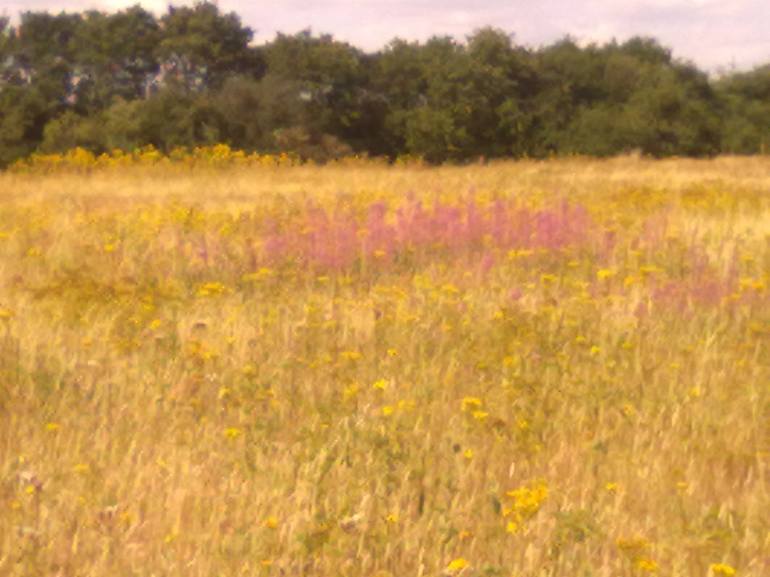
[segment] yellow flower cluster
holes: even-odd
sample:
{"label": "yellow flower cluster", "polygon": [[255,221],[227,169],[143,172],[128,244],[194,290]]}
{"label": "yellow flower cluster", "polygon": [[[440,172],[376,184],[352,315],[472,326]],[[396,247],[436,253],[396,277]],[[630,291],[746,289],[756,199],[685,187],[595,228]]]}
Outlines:
{"label": "yellow flower cluster", "polygon": [[211,146],[197,147],[192,149],[176,148],[165,154],[151,145],[130,151],[116,149],[96,155],[88,150],[79,147],[63,153],[34,153],[27,158],[16,161],[11,167],[12,172],[24,173],[78,172],[116,168],[158,166],[183,168],[230,167],[279,167],[294,166],[302,163],[298,157],[287,153],[275,154],[245,153],[245,151],[231,149],[227,144],[219,144]]}
{"label": "yellow flower cluster", "polygon": [[728,577],[732,577],[736,575],[736,570],[731,566],[727,564],[722,563],[710,564],[710,569],[713,575],[718,576]]}
{"label": "yellow flower cluster", "polygon": [[528,484],[509,491],[505,495],[508,500],[508,504],[503,509],[502,514],[507,520],[506,530],[510,533],[519,533],[524,529],[525,523],[536,515],[541,508],[542,504],[547,500],[549,491],[547,483],[542,480],[536,480]]}

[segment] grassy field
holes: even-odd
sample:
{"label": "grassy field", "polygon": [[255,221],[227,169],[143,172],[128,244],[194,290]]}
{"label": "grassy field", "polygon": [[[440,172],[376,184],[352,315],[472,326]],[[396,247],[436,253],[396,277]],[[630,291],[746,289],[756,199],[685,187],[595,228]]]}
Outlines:
{"label": "grassy field", "polygon": [[626,158],[602,161],[583,159],[434,168],[366,164],[178,170],[168,166],[0,175],[0,576],[138,576],[513,577],[770,576],[770,292],[770,158],[650,161]]}

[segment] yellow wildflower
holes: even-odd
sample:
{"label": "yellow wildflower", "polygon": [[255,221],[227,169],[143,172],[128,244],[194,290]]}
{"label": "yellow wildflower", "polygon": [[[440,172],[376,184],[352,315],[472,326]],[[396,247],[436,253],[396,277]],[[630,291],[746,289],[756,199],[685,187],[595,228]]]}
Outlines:
{"label": "yellow wildflower", "polygon": [[636,411],[634,407],[631,403],[625,403],[622,407],[622,411],[625,416],[630,417],[634,415]]}
{"label": "yellow wildflower", "polygon": [[600,280],[605,280],[613,277],[616,273],[614,270],[610,269],[601,269],[597,271],[597,278]]}
{"label": "yellow wildflower", "polygon": [[203,297],[216,296],[224,294],[228,292],[228,288],[223,284],[219,282],[209,282],[201,285],[197,288],[196,295],[199,297]]}
{"label": "yellow wildflower", "polygon": [[343,397],[346,401],[354,398],[358,395],[360,388],[357,383],[353,383],[345,388],[343,392]]}
{"label": "yellow wildflower", "polygon": [[507,492],[506,496],[512,500],[510,506],[503,507],[503,517],[509,518],[506,527],[506,531],[513,534],[520,532],[524,527],[526,522],[537,514],[543,503],[548,497],[548,486],[544,481],[540,480],[529,483],[529,484]]}
{"label": "yellow wildflower", "polygon": [[710,567],[711,572],[715,575],[727,577],[731,577],[736,575],[736,569],[731,566],[727,564],[719,563],[711,564]]}
{"label": "yellow wildflower", "polygon": [[262,267],[258,271],[250,273],[244,274],[241,278],[242,281],[247,282],[257,282],[263,279],[268,278],[274,275],[273,271],[269,268]]}
{"label": "yellow wildflower", "polygon": [[467,412],[471,411],[478,410],[483,406],[483,402],[480,398],[476,397],[466,397],[462,399],[461,406],[463,412]]}
{"label": "yellow wildflower", "polygon": [[472,414],[473,418],[480,422],[483,422],[488,418],[489,414],[488,412],[480,410],[477,410],[472,412]]}
{"label": "yellow wildflower", "polygon": [[414,410],[416,406],[416,402],[411,399],[403,399],[398,401],[397,408],[401,411],[406,411],[406,412]]}
{"label": "yellow wildflower", "polygon": [[469,562],[465,558],[460,557],[453,560],[446,566],[445,572],[451,575],[455,575],[459,573],[465,569],[469,566]]}
{"label": "yellow wildflower", "polygon": [[386,389],[387,385],[387,381],[384,379],[379,379],[373,383],[372,388],[379,391],[383,391]]}
{"label": "yellow wildflower", "polygon": [[651,573],[657,572],[658,568],[657,562],[651,559],[641,558],[636,561],[636,565],[640,570]]}

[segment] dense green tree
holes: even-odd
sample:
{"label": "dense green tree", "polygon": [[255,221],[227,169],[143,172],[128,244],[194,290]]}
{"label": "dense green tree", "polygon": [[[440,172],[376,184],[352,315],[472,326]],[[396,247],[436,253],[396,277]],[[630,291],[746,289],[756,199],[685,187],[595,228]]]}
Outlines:
{"label": "dense green tree", "polygon": [[230,143],[238,149],[254,149],[266,147],[269,130],[265,123],[265,110],[267,103],[260,83],[253,79],[245,77],[234,77],[225,81],[222,88],[215,96],[213,102],[214,106],[227,120],[226,134]]}
{"label": "dense green tree", "polygon": [[313,129],[316,125],[316,120],[311,115],[307,103],[302,99],[303,87],[299,81],[270,73],[258,81],[249,78],[239,77],[228,80],[214,99],[214,106],[226,121],[226,134],[230,143],[239,148],[254,150],[276,151],[280,148],[275,138],[282,133],[289,134],[302,134],[302,140],[309,140],[321,132]]}
{"label": "dense green tree", "polygon": [[509,35],[500,30],[487,28],[478,31],[469,38],[467,50],[470,61],[470,72],[469,83],[471,91],[469,97],[471,112],[467,129],[473,141],[472,155],[490,156],[520,156],[525,154],[533,123],[532,100],[537,93],[534,70],[529,53],[514,46]]}
{"label": "dense green tree", "polygon": [[698,75],[693,75],[693,71],[688,68],[665,67],[650,69],[646,75],[643,90],[639,90],[629,99],[628,107],[640,115],[640,125],[646,127],[639,137],[640,148],[645,153],[657,156],[676,155],[707,155],[717,152],[719,145],[719,121],[715,108],[717,104],[707,84],[700,84]]}
{"label": "dense green tree", "polygon": [[0,92],[0,166],[3,166],[34,151],[42,138],[44,128],[49,118],[49,105],[45,95],[39,90],[30,87],[6,86]]}
{"label": "dense green tree", "polygon": [[[298,103],[304,111],[303,127],[311,139],[319,139],[323,134],[347,141],[360,149],[369,136],[366,132],[363,111],[367,104],[367,94],[365,88],[366,73],[362,64],[362,53],[348,44],[336,41],[330,35],[313,36],[308,29],[294,35],[279,34],[263,51],[269,77],[265,79],[265,84],[296,87],[296,94],[285,96],[294,102],[286,105],[295,110]],[[280,128],[291,128],[285,125]]]}
{"label": "dense green tree", "polygon": [[384,50],[372,59],[370,80],[368,86],[374,100],[380,103],[377,116],[372,119],[375,124],[375,129],[380,135],[380,152],[394,156],[406,149],[406,126],[410,110],[426,104],[427,80],[423,72],[421,57],[421,46],[417,43],[396,39],[387,45]]}
{"label": "dense green tree", "polygon": [[[225,121],[206,95],[199,96],[186,94],[173,89],[168,89],[142,102],[133,112],[141,134],[141,144],[151,144],[160,149],[167,150],[182,146],[191,147],[197,145],[211,145],[222,141]],[[129,136],[133,129],[127,125]],[[118,119],[125,118],[119,115]]]}
{"label": "dense green tree", "polygon": [[106,136],[103,123],[96,117],[85,117],[69,110],[45,125],[40,150],[46,153],[65,152],[76,147],[83,147],[98,153],[106,149],[105,142]]}
{"label": "dense green tree", "polygon": [[395,157],[405,153],[419,155],[431,162],[561,154],[613,155],[636,150],[653,156],[767,152],[770,129],[770,65],[712,80],[694,65],[674,58],[670,50],[648,36],[583,47],[569,37],[534,51],[517,46],[508,32],[489,27],[478,30],[462,42],[449,37],[434,37],[423,43],[396,39],[379,51],[367,54],[328,35],[314,35],[308,30],[292,35],[278,34],[274,40],[258,47],[251,44],[252,32],[234,13],[222,13],[214,1],[170,8],[159,18],[138,6],[113,13],[90,11],[80,14],[25,12],[14,28],[6,17],[0,18],[0,166],[36,150],[59,151],[82,145],[96,152],[152,144],[162,149],[225,142],[246,150],[287,151],[320,161],[355,152]]}
{"label": "dense green tree", "polygon": [[149,77],[158,72],[159,65],[155,56],[161,37],[160,27],[152,14],[137,5],[124,11],[109,14],[93,11],[86,13],[74,39],[76,66],[73,82],[77,97],[76,104],[80,111],[93,111],[108,107],[115,98],[134,99],[144,97]]}
{"label": "dense green tree", "polygon": [[598,49],[592,45],[582,50],[571,38],[566,38],[541,50],[536,56],[539,89],[534,112],[535,134],[528,145],[534,155],[539,156],[560,152],[567,152],[565,142],[568,127],[574,120],[581,107],[589,107],[595,102],[601,100],[603,93],[602,80],[604,73],[603,63],[600,59]]}
{"label": "dense green tree", "polygon": [[726,152],[748,154],[761,152],[766,155],[770,150],[770,63],[748,72],[731,74],[719,80],[716,89],[724,104],[722,149]]}
{"label": "dense green tree", "polygon": [[409,153],[423,156],[432,163],[447,160],[460,160],[472,155],[472,139],[468,129],[473,109],[471,100],[472,88],[470,84],[472,64],[464,48],[450,37],[435,37],[428,40],[421,50],[421,63],[426,84],[425,94],[421,104],[406,113],[406,146]]}
{"label": "dense green tree", "polygon": [[0,165],[34,151],[42,140],[45,125],[66,108],[71,90],[71,74],[74,63],[74,38],[82,16],[75,14],[52,15],[45,13],[24,12],[21,16],[19,26],[14,30],[8,30],[7,22],[1,35],[4,55],[2,81],[0,85]]}
{"label": "dense green tree", "polygon": [[621,45],[620,49],[624,54],[628,54],[640,62],[657,66],[667,66],[672,64],[672,55],[670,49],[663,46],[655,39],[650,37],[637,36],[630,39]]}
{"label": "dense green tree", "polygon": [[234,13],[221,14],[215,2],[200,2],[191,7],[179,7],[169,6],[168,11],[161,19],[162,36],[157,51],[158,57],[168,69],[169,76],[178,80],[188,90],[200,91],[211,88],[219,88],[229,76],[250,73],[258,75],[262,72],[258,53],[249,46],[253,33],[250,28],[243,26],[238,15]]}
{"label": "dense green tree", "polygon": [[46,67],[59,62],[73,63],[75,55],[75,38],[82,19],[81,15],[62,13],[55,15],[44,12],[23,12],[13,46],[15,56],[26,65],[34,68],[37,72]]}
{"label": "dense green tree", "polygon": [[621,45],[614,43],[582,49],[569,39],[545,49],[540,55],[542,89],[538,104],[539,143],[543,150],[565,153],[608,155],[635,150],[657,156],[676,154],[703,155],[714,153],[719,147],[718,102],[705,74],[688,64],[672,60],[669,52],[652,39],[634,38]]}

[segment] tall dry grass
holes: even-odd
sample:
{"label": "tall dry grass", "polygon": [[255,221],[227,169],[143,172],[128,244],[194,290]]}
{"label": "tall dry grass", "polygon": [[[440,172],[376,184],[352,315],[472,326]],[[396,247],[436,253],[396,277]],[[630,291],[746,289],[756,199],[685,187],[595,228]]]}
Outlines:
{"label": "tall dry grass", "polygon": [[710,161],[576,160],[506,163],[460,168],[352,166],[172,170],[167,167],[97,170],[90,174],[0,174],[0,576],[128,575],[513,576],[732,575],[763,577],[770,574],[769,391],[770,160],[725,158]]}

